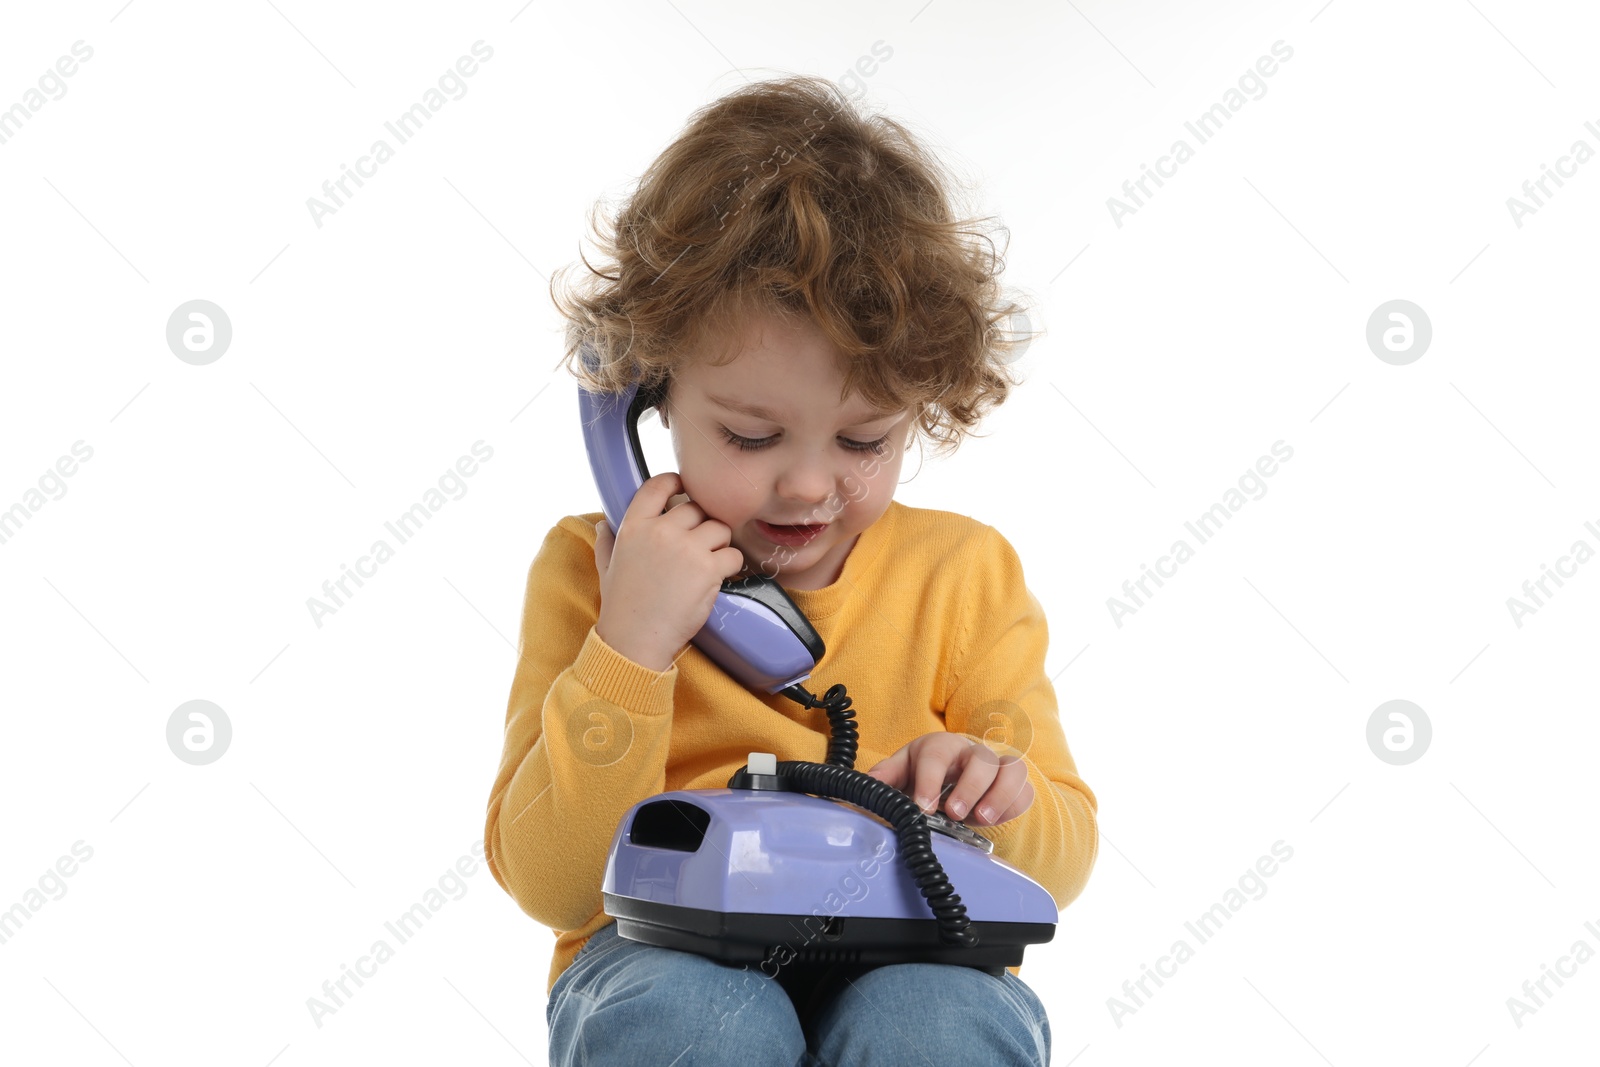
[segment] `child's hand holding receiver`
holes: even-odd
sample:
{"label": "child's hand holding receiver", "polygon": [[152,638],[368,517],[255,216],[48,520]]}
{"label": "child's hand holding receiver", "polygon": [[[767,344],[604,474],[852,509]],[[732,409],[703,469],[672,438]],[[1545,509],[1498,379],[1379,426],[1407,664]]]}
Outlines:
{"label": "child's hand holding receiver", "polygon": [[959,822],[970,812],[969,825],[987,826],[1005,822],[1024,813],[1034,800],[1034,787],[1028,782],[1026,765],[1016,755],[1000,755],[980,741],[968,735],[940,731],[920,736],[865,773],[911,795],[925,812],[933,812],[947,789],[949,793],[944,809]]}
{"label": "child's hand holding receiver", "polygon": [[671,497],[683,489],[677,472],[664,472],[645,481],[625,511],[619,539],[605,519],[596,522],[595,560],[601,587],[601,607],[594,631],[607,645],[634,662],[658,672],[669,669],[682,647],[705,626],[724,580],[739,573],[745,564],[742,551],[731,546],[732,530],[688,499],[664,511]]}

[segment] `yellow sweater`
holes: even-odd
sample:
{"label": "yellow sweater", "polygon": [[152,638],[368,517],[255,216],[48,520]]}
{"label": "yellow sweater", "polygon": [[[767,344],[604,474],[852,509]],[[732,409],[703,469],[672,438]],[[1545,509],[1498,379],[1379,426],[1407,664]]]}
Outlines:
{"label": "yellow sweater", "polygon": [[[773,752],[779,760],[825,761],[830,726],[824,711],[746,688],[691,645],[666,672],[655,672],[613,650],[593,632],[600,606],[593,513],[564,517],[549,531],[528,572],[517,664],[510,690],[501,762],[490,794],[485,831],[486,861],[495,878],[529,916],[557,933],[546,993],[594,932],[613,920],[602,911],[601,882],[613,832],[631,805],[667,790],[721,788],[753,751]],[[1044,886],[1062,909],[1083,891],[1097,854],[1096,798],[1077,773],[1058,718],[1056,696],[1044,669],[1048,624],[1012,546],[993,528],[961,514],[891,503],[884,515],[859,536],[836,583],[818,590],[785,589],[819,633],[827,652],[804,686],[819,697],[834,683],[846,685],[860,734],[855,767],[864,772],[920,735],[943,730],[990,738],[1023,752],[1036,799],[1021,817],[976,831],[996,842],[994,852]]]}

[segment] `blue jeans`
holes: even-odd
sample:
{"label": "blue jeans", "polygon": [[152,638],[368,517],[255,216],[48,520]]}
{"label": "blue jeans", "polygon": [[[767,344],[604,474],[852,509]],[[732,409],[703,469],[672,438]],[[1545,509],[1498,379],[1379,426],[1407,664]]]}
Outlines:
{"label": "blue jeans", "polygon": [[916,963],[864,966],[789,964],[772,977],[755,964],[726,964],[689,952],[641,944],[620,937],[613,921],[592,936],[554,985],[546,1008],[551,1067],[615,1065],[673,1067],[826,1067],[887,1064],[1048,1067],[1051,1035],[1043,1003],[1021,979],[1005,971],[1000,977],[956,964]]}

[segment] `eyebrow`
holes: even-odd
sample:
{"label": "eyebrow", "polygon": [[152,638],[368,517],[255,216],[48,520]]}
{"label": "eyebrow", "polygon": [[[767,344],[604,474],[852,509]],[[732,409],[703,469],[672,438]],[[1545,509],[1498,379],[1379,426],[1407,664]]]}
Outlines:
{"label": "eyebrow", "polygon": [[[775,422],[784,421],[778,414],[763,406],[741,403],[731,399],[708,395],[707,400],[729,410],[750,416]],[[879,420],[898,413],[871,411],[864,416],[847,423],[847,425],[858,425]]]}

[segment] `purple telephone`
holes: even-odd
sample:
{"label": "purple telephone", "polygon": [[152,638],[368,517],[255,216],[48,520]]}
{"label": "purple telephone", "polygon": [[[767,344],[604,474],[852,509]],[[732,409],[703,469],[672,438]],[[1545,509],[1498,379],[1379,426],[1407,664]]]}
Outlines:
{"label": "purple telephone", "polygon": [[[845,686],[835,683],[819,699],[801,685],[824,656],[824,641],[784,590],[769,576],[725,580],[705,625],[690,642],[744,686],[825,710],[831,731],[825,763],[778,759],[755,751],[722,789],[673,790],[638,802],[618,821],[603,876],[602,905],[625,939],[698,953],[728,963],[760,961],[764,969],[797,960],[863,964],[926,961],[977,967],[995,975],[1021,962],[1025,945],[1051,941],[1058,913],[1049,891],[993,853],[993,842],[937,812],[924,814],[906,794],[854,769],[858,732]],[[662,398],[661,383],[635,384],[619,395],[596,395],[579,386],[582,431],[606,518],[616,532],[631,501],[649,475],[638,436],[638,417]],[[954,891],[946,869],[977,896],[971,910]],[[585,344],[580,356],[593,368],[594,350]]]}

